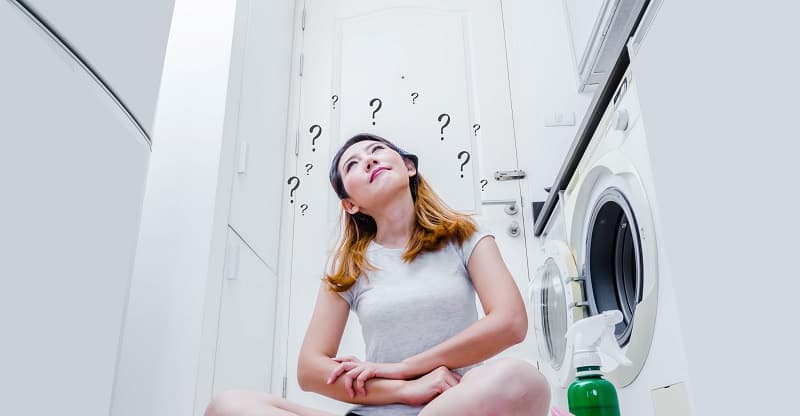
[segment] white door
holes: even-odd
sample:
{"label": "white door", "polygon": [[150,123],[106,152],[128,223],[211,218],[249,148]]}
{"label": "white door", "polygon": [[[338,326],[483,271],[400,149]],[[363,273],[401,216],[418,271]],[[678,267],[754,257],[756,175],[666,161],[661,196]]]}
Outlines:
{"label": "white door", "polygon": [[[297,359],[328,256],[338,236],[340,205],[328,181],[327,173],[332,155],[343,141],[359,132],[373,132],[420,156],[420,172],[428,178],[435,189],[452,207],[478,215],[477,220],[493,232],[504,258],[524,294],[527,288],[528,274],[519,181],[495,181],[494,171],[517,170],[517,164],[500,1],[465,0],[429,1],[307,0],[304,36],[302,41],[303,67],[300,91],[298,154],[290,154],[290,163],[297,164],[296,179],[287,177],[286,202],[295,208],[288,339],[286,349],[287,398],[312,406],[338,412],[348,406],[299,389],[296,380]],[[351,314],[339,353],[353,353],[364,359],[364,346],[356,315]],[[526,346],[519,346],[508,352],[534,360],[536,347],[531,336]],[[516,203],[517,213],[509,216],[504,209],[507,205],[484,203],[507,200]],[[513,238],[506,232],[515,220],[521,233]]]}

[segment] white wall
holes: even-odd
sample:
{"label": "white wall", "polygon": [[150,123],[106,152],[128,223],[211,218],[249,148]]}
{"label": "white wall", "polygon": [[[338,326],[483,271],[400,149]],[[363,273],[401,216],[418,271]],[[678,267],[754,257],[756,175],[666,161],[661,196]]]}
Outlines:
{"label": "white wall", "polygon": [[[538,251],[538,240],[533,239],[533,224],[530,206],[532,201],[544,201],[548,194],[542,189],[553,185],[559,169],[564,160],[592,98],[592,90],[582,93],[578,92],[577,74],[573,60],[565,13],[562,1],[502,0],[503,8],[515,129],[520,167],[528,173],[527,186],[524,193],[526,235],[530,260],[534,260],[540,255]],[[544,127],[545,118],[556,112],[574,112],[576,122],[574,126]]]}
{"label": "white wall", "polygon": [[800,32],[797,24],[800,8],[795,2],[683,2],[666,0],[633,63],[648,140],[663,232],[661,240],[667,249],[679,311],[689,371],[689,390],[695,415],[787,414],[796,411],[796,345],[798,276],[797,267],[800,202],[795,168],[800,152],[797,129],[800,62],[796,50]]}
{"label": "white wall", "polygon": [[220,163],[230,160],[231,149],[224,147],[223,133],[236,2],[232,0],[177,0],[175,4],[153,136],[153,147],[132,284],[114,393],[113,415],[187,415],[192,414],[200,351],[203,310],[208,276],[222,274],[221,262],[211,254],[224,252],[227,207],[220,205],[220,195],[225,193],[218,185],[221,172],[230,172],[230,167]]}

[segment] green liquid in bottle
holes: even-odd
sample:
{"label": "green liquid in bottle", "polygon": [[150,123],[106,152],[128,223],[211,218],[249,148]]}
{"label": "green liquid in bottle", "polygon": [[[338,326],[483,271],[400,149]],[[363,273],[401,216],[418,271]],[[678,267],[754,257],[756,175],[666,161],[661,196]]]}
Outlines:
{"label": "green liquid in bottle", "polygon": [[600,367],[580,367],[578,370],[579,374],[576,380],[569,386],[568,393],[569,411],[576,416],[620,416],[619,403],[615,388],[612,383],[604,379],[598,374],[584,375],[580,375],[580,371],[598,371]]}

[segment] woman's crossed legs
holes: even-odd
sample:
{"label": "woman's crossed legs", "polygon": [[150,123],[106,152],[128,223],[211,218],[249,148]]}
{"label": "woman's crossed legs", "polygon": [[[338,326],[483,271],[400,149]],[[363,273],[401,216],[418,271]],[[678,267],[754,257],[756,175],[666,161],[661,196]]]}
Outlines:
{"label": "woman's crossed legs", "polygon": [[[485,363],[468,371],[457,385],[444,392],[425,406],[418,416],[543,416],[548,413],[550,398],[550,389],[545,379],[534,366],[522,360],[510,358],[502,358]],[[266,393],[243,391],[229,391],[221,394],[214,398],[206,410],[205,416],[339,416],[332,413],[309,408]]]}
{"label": "woman's crossed legs", "polygon": [[446,391],[425,406],[418,416],[542,416],[548,413],[550,398],[550,390],[546,380],[533,365],[525,361],[512,358],[500,358],[471,369],[462,378],[459,384]]}

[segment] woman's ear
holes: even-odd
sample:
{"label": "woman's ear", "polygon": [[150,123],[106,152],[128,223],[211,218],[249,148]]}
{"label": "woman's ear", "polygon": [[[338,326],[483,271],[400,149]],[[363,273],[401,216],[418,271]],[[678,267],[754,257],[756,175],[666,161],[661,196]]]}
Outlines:
{"label": "woman's ear", "polygon": [[407,158],[403,158],[403,159],[408,170],[408,177],[412,177],[416,175],[417,171],[416,167],[413,161]]}
{"label": "woman's ear", "polygon": [[353,202],[348,198],[341,200],[341,204],[344,210],[348,213],[352,215],[353,215],[359,212],[360,210],[359,206]]}

